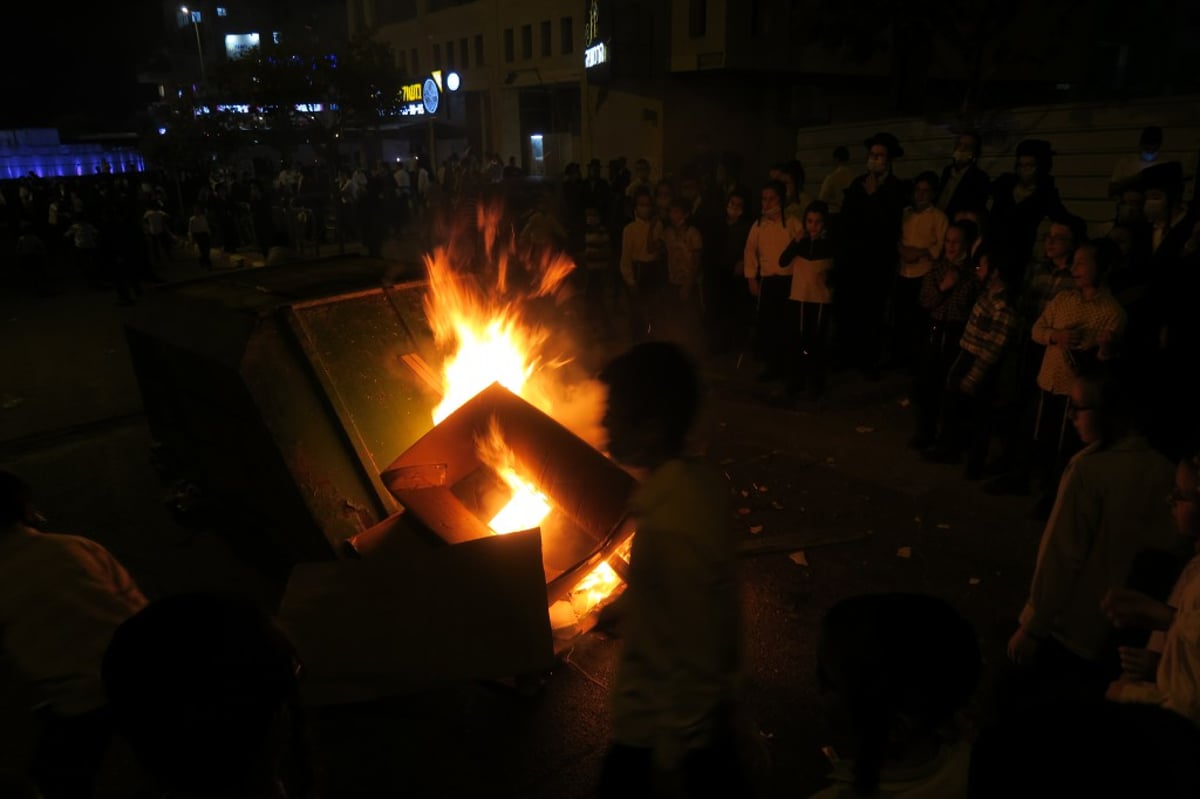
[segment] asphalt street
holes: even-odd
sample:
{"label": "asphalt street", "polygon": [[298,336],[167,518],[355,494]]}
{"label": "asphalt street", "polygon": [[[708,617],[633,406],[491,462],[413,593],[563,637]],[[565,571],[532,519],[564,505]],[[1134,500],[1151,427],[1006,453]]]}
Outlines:
{"label": "asphalt street", "polygon": [[[988,497],[951,466],[927,464],[904,445],[912,429],[904,379],[896,374],[870,385],[853,374],[835,375],[826,407],[801,411],[776,408],[731,352],[705,361],[709,391],[698,438],[708,457],[726,473],[736,512],[729,521],[743,547],[741,567],[745,616],[746,702],[772,755],[772,767],[760,776],[761,796],[802,796],[822,786],[827,767],[819,748],[829,740],[816,695],[814,646],[821,614],[840,598],[857,593],[896,590],[927,592],[949,599],[975,622],[989,663],[1001,658],[1032,569],[1041,525],[1028,519],[1029,499]],[[87,289],[69,275],[60,275],[58,294],[35,298],[5,284],[0,291],[0,466],[20,473],[33,484],[53,529],[93,537],[115,552],[151,597],[192,589],[234,590],[277,604],[283,583],[246,561],[217,524],[183,526],[166,506],[170,488],[155,467],[151,441],[122,333],[123,309],[113,294]],[[313,711],[311,718],[318,784],[326,797],[453,797],[479,795],[566,799],[589,796],[608,735],[606,696],[620,642],[600,632],[582,636],[536,692],[514,690],[503,682],[448,685],[414,696]],[[14,674],[0,672],[0,774],[22,769],[35,727]],[[118,745],[106,764],[100,796],[129,796],[139,777],[127,752]],[[199,277],[195,263],[176,262],[161,269],[168,281]]]}

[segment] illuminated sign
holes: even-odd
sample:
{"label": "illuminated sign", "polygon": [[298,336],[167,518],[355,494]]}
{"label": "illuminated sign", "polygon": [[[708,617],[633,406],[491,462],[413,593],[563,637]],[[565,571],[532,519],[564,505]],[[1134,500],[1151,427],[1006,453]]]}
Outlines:
{"label": "illuminated sign", "polygon": [[585,25],[585,43],[591,43],[596,41],[600,38],[599,31],[599,5],[598,0],[591,0]]}
{"label": "illuminated sign", "polygon": [[246,34],[227,34],[225,37],[225,47],[227,55],[230,59],[235,59],[243,56],[252,49],[260,46],[260,35],[257,33],[248,33]]}
{"label": "illuminated sign", "polygon": [[599,42],[587,48],[584,53],[585,59],[585,68],[592,68],[608,62],[608,53],[605,43]]}
{"label": "illuminated sign", "polygon": [[422,102],[427,113],[432,115],[436,113],[438,109],[440,100],[440,94],[437,82],[431,77],[424,81]]}
{"label": "illuminated sign", "polygon": [[413,116],[432,115],[436,114],[440,106],[441,82],[442,76],[440,72],[433,74],[422,82],[404,85],[396,92],[401,104],[397,113],[402,116]]}
{"label": "illuminated sign", "polygon": [[445,83],[446,87],[449,91],[454,92],[459,90],[461,83],[460,75],[456,72],[451,72],[446,76]]}
{"label": "illuminated sign", "polygon": [[[267,114],[271,109],[247,104],[234,103],[230,104],[216,104],[212,106],[204,105],[196,106],[193,112],[197,115],[208,115],[214,112],[240,115],[257,114]],[[338,104],[314,103],[300,103],[293,106],[294,111],[299,113],[312,114],[338,110]]]}

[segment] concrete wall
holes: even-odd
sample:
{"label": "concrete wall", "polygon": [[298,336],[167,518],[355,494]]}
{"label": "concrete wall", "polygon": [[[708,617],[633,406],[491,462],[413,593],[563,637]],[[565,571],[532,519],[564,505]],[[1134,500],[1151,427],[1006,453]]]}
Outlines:
{"label": "concrete wall", "polygon": [[598,158],[606,166],[612,159],[623,156],[631,166],[639,158],[645,158],[650,162],[653,178],[660,177],[663,169],[663,147],[664,105],[661,99],[625,92],[588,86],[587,110],[592,113],[590,129],[591,140],[586,146],[594,157]]}

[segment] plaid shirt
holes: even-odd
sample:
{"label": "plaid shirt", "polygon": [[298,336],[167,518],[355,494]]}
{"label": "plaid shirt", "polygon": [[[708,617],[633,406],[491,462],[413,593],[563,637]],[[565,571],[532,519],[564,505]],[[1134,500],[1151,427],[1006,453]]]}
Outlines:
{"label": "plaid shirt", "polygon": [[1033,340],[1047,347],[1036,381],[1041,389],[1060,395],[1068,395],[1077,375],[1068,352],[1060,347],[1049,345],[1051,332],[1074,329],[1081,333],[1077,349],[1083,351],[1098,348],[1098,336],[1105,331],[1118,338],[1123,334],[1126,322],[1126,313],[1107,290],[1099,290],[1089,299],[1084,299],[1078,288],[1059,293],[1048,305],[1036,322],[1031,332]]}
{"label": "plaid shirt", "polygon": [[994,294],[984,291],[973,307],[960,343],[961,349],[975,356],[973,364],[963,381],[976,386],[1000,358],[1005,348],[1012,339],[1017,326],[1017,316],[1015,310],[1006,297],[1007,291],[1003,290]]}
{"label": "plaid shirt", "polygon": [[1020,317],[1023,324],[1028,328],[1041,316],[1046,307],[1055,296],[1066,289],[1075,288],[1070,268],[1057,269],[1053,262],[1041,261],[1030,265],[1027,271],[1020,299]]}
{"label": "plaid shirt", "polygon": [[931,322],[963,322],[967,320],[980,289],[980,283],[973,275],[968,264],[959,265],[960,278],[949,291],[943,292],[940,288],[941,280],[953,266],[948,261],[940,260],[934,266],[923,278],[919,299],[921,306],[929,311]]}

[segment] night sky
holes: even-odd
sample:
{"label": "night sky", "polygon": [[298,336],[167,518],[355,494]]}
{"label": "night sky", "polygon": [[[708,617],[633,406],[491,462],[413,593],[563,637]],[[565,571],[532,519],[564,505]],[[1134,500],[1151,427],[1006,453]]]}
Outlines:
{"label": "night sky", "polygon": [[162,4],[153,0],[123,0],[117,3],[74,0],[18,0],[5,6],[6,45],[0,49],[0,129],[26,126],[51,125],[73,118],[91,119],[90,127],[125,128],[137,102],[136,74],[138,65],[162,38]]}

